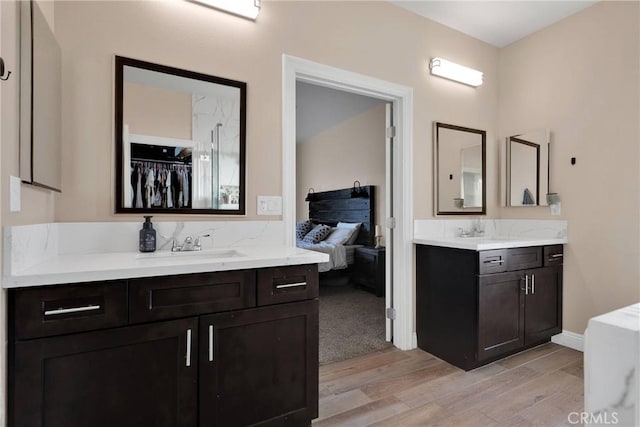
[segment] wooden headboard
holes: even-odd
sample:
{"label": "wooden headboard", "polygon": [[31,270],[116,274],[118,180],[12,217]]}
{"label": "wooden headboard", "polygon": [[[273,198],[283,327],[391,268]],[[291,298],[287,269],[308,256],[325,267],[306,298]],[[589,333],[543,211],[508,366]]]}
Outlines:
{"label": "wooden headboard", "polygon": [[374,213],[375,203],[375,186],[364,186],[359,187],[362,194],[367,194],[367,197],[352,197],[352,188],[321,192],[314,193],[310,193],[309,200],[309,219],[315,222],[334,226],[339,222],[362,223],[362,225],[355,243],[368,246],[375,246],[375,217]]}

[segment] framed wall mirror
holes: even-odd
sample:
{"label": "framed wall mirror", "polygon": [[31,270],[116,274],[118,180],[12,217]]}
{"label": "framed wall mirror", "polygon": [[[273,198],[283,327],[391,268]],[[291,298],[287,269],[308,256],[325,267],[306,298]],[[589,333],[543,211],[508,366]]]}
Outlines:
{"label": "framed wall mirror", "polygon": [[506,206],[547,206],[546,196],[549,188],[549,150],[550,134],[548,130],[538,130],[511,136],[506,139]]}
{"label": "framed wall mirror", "polygon": [[475,215],[486,214],[486,131],[436,122],[434,122],[434,151],[435,215]]}
{"label": "framed wall mirror", "polygon": [[138,213],[245,214],[246,83],[133,59],[115,56],[115,132],[116,154],[116,213]]}
{"label": "framed wall mirror", "polygon": [[40,187],[60,192],[62,187],[61,168],[61,79],[62,75],[61,60],[61,50],[50,24],[37,1],[23,1],[19,3],[20,11],[20,110],[19,145],[20,177],[22,181]]}

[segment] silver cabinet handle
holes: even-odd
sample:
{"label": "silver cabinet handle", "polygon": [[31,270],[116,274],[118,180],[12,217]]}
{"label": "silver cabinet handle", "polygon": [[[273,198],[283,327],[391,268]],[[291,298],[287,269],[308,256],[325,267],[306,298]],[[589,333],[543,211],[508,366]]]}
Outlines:
{"label": "silver cabinet handle", "polygon": [[208,331],[209,339],[208,354],[209,352],[209,361],[212,362],[214,361],[214,357],[213,336],[213,325],[209,325]]}
{"label": "silver cabinet handle", "polygon": [[529,291],[529,276],[527,275],[525,275],[525,295],[528,295]]}
{"label": "silver cabinet handle", "polygon": [[89,305],[87,306],[67,308],[63,308],[51,310],[46,310],[44,313],[45,316],[57,315],[62,314],[90,311],[98,310],[102,307],[99,305]]}
{"label": "silver cabinet handle", "polygon": [[187,340],[186,349],[186,367],[190,367],[191,365],[191,337],[192,333],[191,329],[187,329],[186,336]]}
{"label": "silver cabinet handle", "polygon": [[300,282],[296,283],[276,285],[276,289],[281,289],[295,287],[303,287],[307,285],[307,282]]}
{"label": "silver cabinet handle", "polygon": [[532,286],[531,284],[532,292],[530,293],[535,294],[535,276],[533,273],[531,276]]}
{"label": "silver cabinet handle", "polygon": [[484,261],[484,263],[493,264],[503,264],[504,262],[504,260],[502,259],[498,260],[492,260]]}
{"label": "silver cabinet handle", "polygon": [[563,254],[553,254],[549,257],[554,258],[558,258],[563,257]]}

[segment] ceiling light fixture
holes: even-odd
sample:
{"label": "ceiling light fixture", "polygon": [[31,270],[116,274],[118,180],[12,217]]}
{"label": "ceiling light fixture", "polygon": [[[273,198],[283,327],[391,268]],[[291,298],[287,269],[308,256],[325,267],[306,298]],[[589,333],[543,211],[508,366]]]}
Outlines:
{"label": "ceiling light fixture", "polygon": [[432,75],[434,75],[455,81],[475,87],[479,86],[483,84],[483,73],[479,71],[463,66],[441,58],[435,57],[429,63],[429,67]]}
{"label": "ceiling light fixture", "polygon": [[260,11],[261,5],[259,0],[188,0],[193,2],[205,5],[212,8],[255,21]]}

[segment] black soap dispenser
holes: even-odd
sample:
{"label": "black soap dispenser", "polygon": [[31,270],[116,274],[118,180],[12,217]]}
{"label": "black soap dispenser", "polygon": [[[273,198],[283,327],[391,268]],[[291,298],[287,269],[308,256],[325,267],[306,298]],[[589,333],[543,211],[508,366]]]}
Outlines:
{"label": "black soap dispenser", "polygon": [[156,249],[156,232],[153,228],[151,221],[152,216],[145,216],[145,221],[142,228],[139,233],[139,252],[154,252]]}

